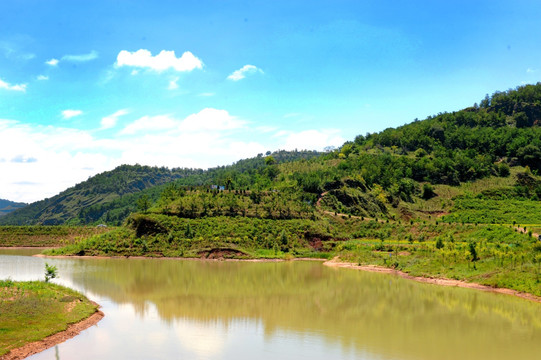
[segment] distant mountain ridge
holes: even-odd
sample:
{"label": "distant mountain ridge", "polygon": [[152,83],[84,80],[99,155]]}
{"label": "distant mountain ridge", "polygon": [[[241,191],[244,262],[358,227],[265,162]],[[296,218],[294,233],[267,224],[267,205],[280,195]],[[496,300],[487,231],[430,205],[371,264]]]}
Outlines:
{"label": "distant mountain ridge", "polygon": [[[155,167],[136,165],[122,165],[111,171],[107,171],[94,176],[50,198],[35,202],[21,209],[0,217],[0,225],[32,225],[39,224],[48,225],[71,224],[77,225],[97,223],[101,222],[119,225],[132,212],[137,211],[137,200],[145,194],[152,202],[158,198],[165,185],[175,181],[180,181],[182,185],[191,186],[214,183],[224,184],[232,173],[248,173],[266,165],[263,153],[254,158],[240,160],[231,165],[213,168],[206,170],[200,169]],[[322,154],[315,151],[288,151],[280,150],[271,154],[277,162],[286,162],[303,159],[310,159]]]}
{"label": "distant mountain ridge", "polygon": [[128,194],[135,193],[150,187],[166,183],[187,175],[196,173],[203,170],[183,169],[172,169],[135,165],[122,165],[111,171],[101,173],[64,191],[57,195],[31,204],[5,215],[0,218],[0,225],[28,225],[35,224],[54,225],[68,223],[79,224],[78,216],[82,208],[93,205],[108,202]]}
{"label": "distant mountain ridge", "polygon": [[0,199],[0,216],[3,216],[11,212],[24,207],[28,205],[25,203],[17,202],[9,201],[11,200]]}
{"label": "distant mountain ridge", "polygon": [[[537,176],[541,171],[541,82],[486,96],[479,104],[458,111],[430,116],[426,119],[376,133],[358,136],[338,149],[322,153],[311,151],[279,151],[239,161],[231,165],[207,169],[171,169],[134,165],[123,165],[111,171],[99,174],[49,199],[34,203],[0,218],[0,224],[95,224],[101,222],[120,225],[132,212],[138,211],[139,199],[144,196],[145,209],[162,200],[164,193],[182,194],[191,188],[200,187],[199,191],[209,191],[218,185],[237,192],[250,191],[255,213],[260,207],[256,192],[287,194],[294,194],[301,206],[313,206],[323,194],[322,205],[333,212],[359,216],[386,216],[390,208],[397,209],[404,205],[404,213],[410,212],[407,208],[421,192],[424,199],[432,198],[431,185],[443,184],[452,186],[489,177],[508,177],[512,167],[520,166]],[[184,195],[179,195],[183,214],[187,205],[191,214],[208,214],[209,202],[184,204]],[[521,197],[536,200],[541,199],[541,185],[521,187]],[[276,214],[275,210],[292,199],[268,200],[268,214]],[[229,203],[216,202],[217,212],[222,212],[223,208],[235,209],[237,199],[231,198]],[[247,202],[240,205],[247,213],[251,205]]]}

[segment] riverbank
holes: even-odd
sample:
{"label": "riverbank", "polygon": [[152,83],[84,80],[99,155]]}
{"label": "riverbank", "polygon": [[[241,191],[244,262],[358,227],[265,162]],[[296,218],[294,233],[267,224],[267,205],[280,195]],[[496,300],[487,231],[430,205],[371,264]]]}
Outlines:
{"label": "riverbank", "polygon": [[43,351],[68,340],[76,336],[81,332],[95,325],[104,317],[104,313],[98,309],[96,312],[87,318],[77,323],[69,325],[69,327],[65,330],[50,336],[42,340],[26,344],[19,348],[13,349],[7,354],[1,357],[0,358],[2,360],[17,360],[25,358]]}
{"label": "riverbank", "polygon": [[0,359],[7,360],[22,359],[56,345],[71,338],[100,321],[104,315],[99,309],[99,305],[91,301],[76,291],[56,284],[39,281],[19,282],[8,280],[0,280],[0,305],[2,336],[0,340]]}
{"label": "riverbank", "polygon": [[452,286],[504,294],[511,295],[536,302],[541,304],[541,297],[536,295],[507,288],[498,288],[467,281],[438,277],[414,276],[402,271],[387,267],[376,265],[358,265],[354,263],[341,261],[336,256],[331,260],[323,258],[289,258],[285,259],[281,258],[248,258],[244,259],[232,258],[203,258],[181,257],[156,257],[134,256],[127,257],[119,256],[88,256],[66,255],[57,255],[53,256],[41,254],[37,254],[36,257],[67,258],[94,258],[109,259],[113,258],[122,259],[149,259],[164,260],[168,259],[179,260],[204,261],[251,262],[273,262],[296,261],[317,261],[321,262],[326,266],[332,267],[347,268],[365,271],[392,274],[406,279],[424,283],[445,286]]}
{"label": "riverbank", "polygon": [[472,283],[460,280],[441,278],[436,278],[417,276],[413,276],[403,271],[376,265],[359,265],[352,263],[339,261],[339,257],[336,257],[331,260],[323,262],[323,265],[331,267],[346,268],[371,272],[375,272],[395,275],[405,279],[411,280],[423,283],[445,286],[450,286],[466,288],[515,296],[536,302],[541,304],[541,297],[531,294],[504,288],[496,288],[475,283]]}
{"label": "riverbank", "polygon": [[230,258],[218,257],[214,258],[198,257],[168,257],[160,256],[162,257],[144,256],[108,256],[98,255],[94,256],[84,255],[58,255],[36,254],[33,257],[47,258],[70,259],[70,258],[91,259],[141,259],[164,260],[180,260],[203,261],[214,261],[237,262],[274,262],[297,261],[315,261],[324,262],[329,260],[325,258],[292,257],[290,258]]}

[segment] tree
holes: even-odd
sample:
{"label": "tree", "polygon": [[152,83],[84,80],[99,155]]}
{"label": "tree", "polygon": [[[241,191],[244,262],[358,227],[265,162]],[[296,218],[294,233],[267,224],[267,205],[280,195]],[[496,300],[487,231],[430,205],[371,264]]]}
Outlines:
{"label": "tree", "polygon": [[342,148],[340,154],[343,154],[344,156],[344,158],[346,158],[352,153],[353,149],[353,145],[350,143],[346,143]]}
{"label": "tree", "polygon": [[265,158],[265,164],[268,165],[272,165],[276,164],[276,161],[274,157],[270,155]]}
{"label": "tree", "polygon": [[140,212],[146,213],[150,207],[150,201],[147,195],[145,194],[144,193],[137,201],[137,206]]}
{"label": "tree", "polygon": [[501,177],[506,177],[510,175],[510,168],[507,164],[502,162],[498,167],[498,175]]}
{"label": "tree", "polygon": [[232,188],[232,182],[233,182],[230,176],[228,176],[225,181],[225,187],[227,190],[231,190]]}
{"label": "tree", "polygon": [[523,165],[528,166],[534,169],[541,169],[541,148],[533,144],[529,144],[523,147],[522,147],[517,150],[517,156],[520,160]]}
{"label": "tree", "polygon": [[280,237],[280,241],[281,249],[283,252],[288,252],[289,250],[289,240],[285,232],[285,230],[282,230]]}
{"label": "tree", "polygon": [[194,237],[194,233],[192,229],[191,228],[190,223],[187,223],[187,224],[185,232],[185,236],[190,239]]}
{"label": "tree", "polygon": [[515,114],[514,117],[516,123],[516,127],[519,128],[529,127],[533,125],[533,123],[524,112],[519,112]]}
{"label": "tree", "polygon": [[425,183],[423,186],[423,190],[422,195],[423,199],[427,200],[437,195],[435,193],[433,189],[433,188],[429,183]]}
{"label": "tree", "polygon": [[471,261],[473,261],[474,262],[479,260],[479,258],[476,249],[476,243],[472,241],[468,244],[470,255],[471,253]]}
{"label": "tree", "polygon": [[52,266],[47,263],[45,263],[45,282],[47,282],[51,281],[49,280],[57,277],[57,268],[56,266]]}

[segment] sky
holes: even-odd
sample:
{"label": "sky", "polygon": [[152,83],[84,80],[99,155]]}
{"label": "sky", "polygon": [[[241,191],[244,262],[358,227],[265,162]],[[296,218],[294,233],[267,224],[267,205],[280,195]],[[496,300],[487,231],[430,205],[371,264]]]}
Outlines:
{"label": "sky", "polygon": [[5,0],[0,2],[0,198],[16,201],[31,202],[50,197],[94,175],[123,164],[200,168],[224,165],[268,151],[300,149],[319,150],[355,139],[356,135],[380,131],[443,112],[459,110],[480,101],[487,94],[541,81],[541,1],[529,1],[343,0],[233,1],[61,0]]}

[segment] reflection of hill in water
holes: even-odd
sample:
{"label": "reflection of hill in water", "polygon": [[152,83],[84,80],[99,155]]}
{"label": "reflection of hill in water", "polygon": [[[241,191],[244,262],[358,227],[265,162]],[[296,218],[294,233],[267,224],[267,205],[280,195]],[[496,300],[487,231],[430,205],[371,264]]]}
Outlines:
{"label": "reflection of hill in water", "polygon": [[327,268],[318,263],[285,262],[281,263],[202,262],[198,261],[97,259],[76,261],[73,280],[93,292],[110,298],[119,303],[131,303],[143,316],[146,304],[153,303],[161,317],[167,321],[183,318],[206,322],[217,320],[227,322],[236,319],[250,319],[262,323],[267,334],[272,334],[275,330],[316,333],[331,341],[338,341],[347,346],[378,349],[379,353],[410,355],[425,358],[451,359],[457,357],[456,346],[460,347],[461,358],[510,358],[525,359],[541,350],[541,305],[520,299],[465,289],[440,287],[413,282],[386,275]]}

